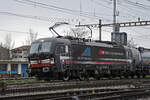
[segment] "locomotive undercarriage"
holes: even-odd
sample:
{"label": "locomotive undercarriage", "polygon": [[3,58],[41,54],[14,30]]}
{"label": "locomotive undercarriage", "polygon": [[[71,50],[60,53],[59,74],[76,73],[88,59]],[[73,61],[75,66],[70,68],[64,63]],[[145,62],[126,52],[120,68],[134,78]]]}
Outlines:
{"label": "locomotive undercarriage", "polygon": [[105,77],[109,78],[110,79],[116,77],[120,77],[121,79],[124,78],[130,78],[128,77],[134,78],[136,76],[138,78],[142,78],[143,76],[143,78],[147,75],[149,74],[149,70],[143,69],[136,69],[135,71],[130,69],[130,67],[128,66],[108,66],[110,65],[104,66],[91,66],[87,65],[89,67],[85,67],[86,65],[84,66],[82,65],[79,66],[79,64],[77,68],[77,66],[74,66],[70,72],[70,76],[68,77],[73,78],[79,78],[81,80],[90,79],[88,78],[92,77],[96,79],[99,79]]}
{"label": "locomotive undercarriage", "polygon": [[[56,72],[52,71],[45,73],[42,72],[38,73],[40,72],[34,73],[37,75],[34,75],[40,79],[48,80],[59,79],[67,80],[76,78],[77,80],[77,78],[81,80],[87,80],[91,77],[96,78],[94,79],[99,79],[103,77],[106,77],[112,79],[110,78],[117,77],[123,77],[123,76],[127,78],[131,75],[131,71],[128,70],[126,66],[126,71],[125,69],[124,71],[125,67],[124,69],[125,66],[108,66],[110,65],[101,66],[97,67],[99,66],[85,65],[76,65],[72,66],[72,68],[68,67],[64,72]],[[122,67],[121,69],[118,67]]]}
{"label": "locomotive undercarriage", "polygon": [[137,78],[142,78],[140,77],[145,78],[145,76],[150,74],[149,69],[142,67],[137,67],[135,72],[135,76],[136,74]]}
{"label": "locomotive undercarriage", "polygon": [[136,71],[132,71],[132,70],[128,68],[131,68],[127,66],[115,65],[117,66],[103,65],[95,65],[97,66],[89,65],[76,65],[70,66],[66,65],[68,66],[63,68],[65,68],[63,72],[58,72],[55,70],[54,72],[54,69],[50,69],[46,72],[43,72],[42,68],[34,68],[32,69],[32,73],[30,73],[30,76],[34,76],[39,80],[58,80],[56,79],[61,80],[65,80],[65,81],[73,79],[86,80],[87,80],[92,77],[93,78],[98,79],[106,77],[107,78],[112,79],[110,78],[120,77],[120,79],[125,78],[130,78],[128,77],[134,78],[134,76],[137,76],[137,78],[145,77],[145,75],[149,74],[149,70],[137,68]]}
{"label": "locomotive undercarriage", "polygon": [[31,69],[31,73],[28,74],[31,76],[35,76],[37,80],[51,80],[59,78],[58,77],[58,72],[53,71],[53,70],[54,69],[50,68],[46,71],[44,73],[43,68],[45,67],[42,67],[38,68],[33,68]]}

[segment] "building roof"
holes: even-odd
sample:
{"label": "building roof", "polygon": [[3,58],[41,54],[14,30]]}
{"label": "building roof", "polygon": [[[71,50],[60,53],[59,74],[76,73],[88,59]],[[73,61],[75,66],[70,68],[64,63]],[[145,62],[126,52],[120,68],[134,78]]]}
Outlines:
{"label": "building roof", "polygon": [[0,46],[1,49],[10,50],[6,48],[1,45]]}
{"label": "building roof", "polygon": [[30,49],[30,45],[23,45],[25,46],[21,46],[13,49],[10,51],[18,51],[29,50]]}
{"label": "building roof", "polygon": [[11,64],[15,63],[19,63],[28,64],[30,62],[26,61],[19,61],[7,60],[0,60],[0,64],[13,63]]}

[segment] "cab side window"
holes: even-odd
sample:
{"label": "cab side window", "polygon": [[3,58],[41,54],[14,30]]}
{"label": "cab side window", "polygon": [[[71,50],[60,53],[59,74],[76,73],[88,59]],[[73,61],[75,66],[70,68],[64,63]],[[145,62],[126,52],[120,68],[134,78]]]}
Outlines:
{"label": "cab side window", "polygon": [[127,56],[128,58],[132,58],[132,54],[131,51],[127,51]]}
{"label": "cab side window", "polygon": [[56,48],[56,52],[55,50],[56,54],[61,54],[61,55],[65,54],[65,46],[63,45],[57,45]]}
{"label": "cab side window", "polygon": [[56,51],[55,52],[56,54],[60,54],[60,46],[56,46]]}
{"label": "cab side window", "polygon": [[65,52],[65,46],[60,46],[60,54],[64,54]]}

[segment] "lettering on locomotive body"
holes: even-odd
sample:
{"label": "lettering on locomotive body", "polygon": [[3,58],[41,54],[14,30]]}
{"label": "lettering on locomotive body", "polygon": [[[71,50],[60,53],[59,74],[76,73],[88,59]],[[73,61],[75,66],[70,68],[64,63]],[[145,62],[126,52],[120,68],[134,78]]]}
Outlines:
{"label": "lettering on locomotive body", "polygon": [[104,55],[105,53],[105,51],[103,50],[99,50],[99,55]]}
{"label": "lettering on locomotive body", "polygon": [[106,51],[101,49],[97,52],[99,52],[99,55],[106,55],[119,56],[123,56],[125,54],[122,52],[118,52]]}
{"label": "lettering on locomotive body", "polygon": [[92,60],[92,58],[90,57],[79,57],[76,59],[81,60]]}

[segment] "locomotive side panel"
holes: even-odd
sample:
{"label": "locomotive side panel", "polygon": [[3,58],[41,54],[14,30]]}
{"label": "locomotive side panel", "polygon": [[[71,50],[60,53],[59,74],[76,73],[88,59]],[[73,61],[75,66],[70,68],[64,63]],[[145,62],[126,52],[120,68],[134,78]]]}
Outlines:
{"label": "locomotive side panel", "polygon": [[[121,46],[114,47],[112,46],[103,46],[97,45],[99,46],[94,45],[78,44],[72,44],[72,50],[71,48],[72,55],[72,59],[71,61],[67,61],[68,63],[72,63],[72,70],[76,70],[77,72],[81,70],[82,71],[83,69],[87,71],[86,73],[90,73],[87,75],[92,76],[120,76],[124,74],[129,75],[131,70],[130,66],[131,62],[131,59],[127,58],[127,55],[125,49]],[[95,74],[99,73],[98,74],[98,75]],[[77,75],[78,77],[78,74]]]}
{"label": "locomotive side panel", "polygon": [[119,67],[123,69],[125,67],[129,66],[129,65],[131,61],[131,60],[126,57],[126,53],[124,48],[122,47],[116,47],[112,48],[108,47],[94,46],[90,45],[86,45],[80,44],[82,45],[77,44],[73,44],[72,47],[72,63],[76,64],[77,66],[82,65],[87,65],[91,67],[95,68],[95,66],[107,67],[112,68],[113,66],[113,70],[116,66],[116,70]]}
{"label": "locomotive side panel", "polygon": [[82,60],[95,61],[106,60],[110,61],[108,60],[113,61],[122,61],[127,62],[126,52],[125,52],[124,48],[113,48],[103,47],[97,46],[87,45],[83,45],[73,44],[72,47],[72,58],[75,60]]}
{"label": "locomotive side panel", "polygon": [[105,58],[118,59],[126,59],[126,57],[125,52],[123,48],[115,48],[101,47],[94,46],[93,48],[92,46],[92,55],[93,53],[92,57],[95,58]]}
{"label": "locomotive side panel", "polygon": [[150,67],[150,50],[145,50],[141,53],[142,59],[142,65],[149,67],[148,66]]}
{"label": "locomotive side panel", "polygon": [[140,66],[142,58],[141,59],[141,55],[138,49],[134,48],[130,48],[132,53],[132,63],[133,65],[138,67],[139,66]]}

